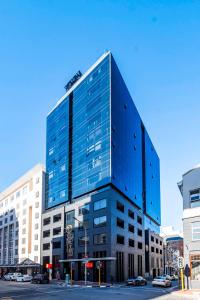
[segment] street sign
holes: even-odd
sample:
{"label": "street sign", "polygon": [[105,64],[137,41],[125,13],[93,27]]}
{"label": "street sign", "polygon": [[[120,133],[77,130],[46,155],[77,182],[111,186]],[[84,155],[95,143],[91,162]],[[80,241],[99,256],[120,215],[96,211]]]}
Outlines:
{"label": "street sign", "polygon": [[179,269],[183,269],[184,267],[184,258],[180,256],[178,258],[178,267]]}
{"label": "street sign", "polygon": [[102,268],[103,265],[101,261],[97,261],[96,264],[96,268],[98,269]]}

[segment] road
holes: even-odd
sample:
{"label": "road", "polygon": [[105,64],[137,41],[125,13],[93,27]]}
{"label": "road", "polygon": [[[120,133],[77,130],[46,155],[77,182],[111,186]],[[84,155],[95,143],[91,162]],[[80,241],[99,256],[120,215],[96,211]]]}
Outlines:
{"label": "road", "polygon": [[[171,288],[154,288],[150,285],[143,287],[127,287],[123,286],[119,287],[103,288],[90,288],[80,287],[68,288],[62,285],[53,284],[45,285],[36,285],[28,283],[23,283],[0,281],[0,300],[20,300],[43,299],[45,300],[50,299],[69,300],[88,300],[107,300],[111,299],[116,300],[134,300],[132,299],[143,300],[151,299],[160,300],[177,300],[177,296],[173,295],[173,291],[177,288],[174,286]],[[183,297],[178,296],[179,300],[184,299],[184,300],[193,299],[190,297],[186,298],[185,296]]]}

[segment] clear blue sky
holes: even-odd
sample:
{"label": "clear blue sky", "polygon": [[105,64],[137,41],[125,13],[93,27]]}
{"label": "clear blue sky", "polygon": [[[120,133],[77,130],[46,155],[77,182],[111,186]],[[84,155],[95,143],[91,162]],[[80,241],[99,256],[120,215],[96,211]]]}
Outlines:
{"label": "clear blue sky", "polygon": [[108,48],[112,51],[160,157],[161,169],[162,224],[181,227],[182,204],[176,182],[181,179],[181,174],[200,162],[200,141],[199,137],[200,119],[200,1],[184,0],[163,1],[159,0],[133,1],[102,1],[30,0],[5,0],[0,2],[0,131],[1,138],[0,147],[1,166],[0,179],[0,191],[38,162],[45,162],[45,117],[56,102],[64,93],[64,85],[76,71],[80,69],[84,71]]}

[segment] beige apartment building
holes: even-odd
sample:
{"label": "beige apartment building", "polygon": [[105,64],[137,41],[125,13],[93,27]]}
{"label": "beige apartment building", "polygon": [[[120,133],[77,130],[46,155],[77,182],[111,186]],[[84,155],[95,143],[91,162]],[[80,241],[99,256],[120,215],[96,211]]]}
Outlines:
{"label": "beige apartment building", "polygon": [[41,242],[41,218],[45,195],[45,170],[43,165],[38,164],[26,173],[7,188],[0,193],[0,274],[10,271],[10,272],[23,269],[25,273],[29,270],[29,274],[34,268],[39,268],[41,261],[40,240]]}

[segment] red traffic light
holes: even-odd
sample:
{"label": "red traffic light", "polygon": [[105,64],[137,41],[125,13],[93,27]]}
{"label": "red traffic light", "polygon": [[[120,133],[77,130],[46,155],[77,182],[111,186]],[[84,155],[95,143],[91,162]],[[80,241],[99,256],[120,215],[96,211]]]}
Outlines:
{"label": "red traffic light", "polygon": [[46,264],[46,268],[48,269],[52,269],[52,267],[53,265],[49,263],[50,264]]}
{"label": "red traffic light", "polygon": [[93,262],[87,262],[86,264],[86,268],[90,269],[93,268]]}

